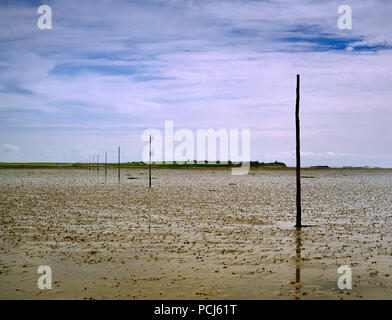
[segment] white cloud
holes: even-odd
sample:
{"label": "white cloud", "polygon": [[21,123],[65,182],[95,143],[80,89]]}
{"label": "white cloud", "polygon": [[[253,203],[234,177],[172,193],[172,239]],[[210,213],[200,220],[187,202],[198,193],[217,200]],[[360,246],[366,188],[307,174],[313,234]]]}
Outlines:
{"label": "white cloud", "polygon": [[3,144],[3,152],[5,152],[10,153],[8,152],[14,153],[18,152],[20,148],[19,147],[19,146],[7,144]]}

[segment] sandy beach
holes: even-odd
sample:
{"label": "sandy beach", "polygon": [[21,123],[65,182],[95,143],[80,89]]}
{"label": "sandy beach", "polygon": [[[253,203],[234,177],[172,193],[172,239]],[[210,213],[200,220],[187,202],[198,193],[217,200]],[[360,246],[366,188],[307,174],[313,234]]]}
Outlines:
{"label": "sandy beach", "polygon": [[[158,169],[153,171],[152,189],[148,188],[147,171],[142,169],[121,169],[121,183],[118,183],[116,169],[109,169],[106,179],[103,170],[96,171],[81,169],[0,169],[0,299],[392,299],[392,197],[392,170],[349,169],[307,170],[302,171],[303,224],[311,226],[295,230],[295,172],[288,170],[252,170],[247,176],[230,176],[230,170],[192,170]],[[349,265],[352,269],[353,290],[340,290],[337,285],[338,276],[337,270],[340,265]],[[39,265],[49,265],[52,270],[53,286],[52,290],[40,290],[37,286]]]}

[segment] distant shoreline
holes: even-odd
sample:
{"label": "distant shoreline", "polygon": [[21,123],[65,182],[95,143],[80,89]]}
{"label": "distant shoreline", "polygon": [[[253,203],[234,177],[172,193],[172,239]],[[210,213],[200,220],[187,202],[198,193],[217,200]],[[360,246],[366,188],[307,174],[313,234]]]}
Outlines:
{"label": "distant shoreline", "polygon": [[[105,169],[105,163],[96,164],[74,163],[59,163],[55,162],[51,163],[31,162],[22,163],[0,162],[0,169],[86,169],[84,170]],[[152,169],[188,169],[219,170],[226,169],[226,170],[240,166],[241,165],[221,164],[220,163],[214,164],[192,164],[189,163],[185,164],[153,164]],[[361,167],[340,167],[318,166],[310,166],[308,167],[301,167],[302,170],[356,170],[360,169],[363,170],[391,170],[392,168],[376,167],[365,166]],[[275,163],[268,163],[260,165],[251,165],[250,170],[294,170],[297,168],[284,165],[272,165]],[[148,164],[132,162],[120,163],[120,168],[139,169],[147,169],[149,168]],[[118,168],[118,163],[107,163],[106,168]]]}

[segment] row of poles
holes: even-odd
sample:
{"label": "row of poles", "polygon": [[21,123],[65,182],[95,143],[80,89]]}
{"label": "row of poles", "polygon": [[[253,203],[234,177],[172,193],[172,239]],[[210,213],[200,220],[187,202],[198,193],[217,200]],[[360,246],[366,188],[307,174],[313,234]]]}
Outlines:
{"label": "row of poles", "polygon": [[[301,168],[300,155],[300,127],[299,112],[300,90],[300,76],[301,75],[297,74],[296,79],[297,79],[296,90],[296,99],[295,116],[296,138],[296,206],[297,212],[296,219],[296,223],[295,228],[302,228],[301,219],[301,183],[301,179],[300,172]],[[152,152],[151,147],[151,134],[149,140],[149,188],[152,184],[151,169],[152,164],[151,159]],[[120,182],[120,146],[118,146],[118,182]],[[105,178],[107,174],[107,152],[105,152],[105,167],[104,165],[105,173]],[[97,155],[97,170],[99,170],[99,155]],[[90,169],[90,157],[88,163],[88,169]],[[93,164],[94,162],[94,155],[93,157]]]}
{"label": "row of poles", "polygon": [[[92,162],[89,156],[88,160],[85,162],[87,165],[87,170],[95,170],[96,167],[97,171],[99,171],[100,166],[99,159],[99,154],[98,156],[97,154],[95,159],[95,155],[92,156]],[[151,159],[152,155],[151,142],[151,136],[150,134],[149,143],[149,186],[151,189],[152,183],[152,163]],[[118,146],[118,161],[117,166],[118,178],[118,182],[120,182],[120,176],[121,178],[120,169],[121,162],[120,155],[120,146]],[[105,151],[105,160],[104,165],[105,179],[107,175],[107,151]]]}
{"label": "row of poles", "polygon": [[[99,155],[93,155],[92,157],[92,161],[90,160],[90,156],[87,163],[87,170],[93,170],[97,169],[97,171],[99,171],[100,165],[99,159]],[[120,146],[118,146],[118,161],[117,165],[118,177],[118,182],[120,182],[120,176],[121,178],[120,171]],[[105,159],[104,166],[105,178],[107,175],[107,166],[108,168],[107,159],[107,151],[105,151]]]}

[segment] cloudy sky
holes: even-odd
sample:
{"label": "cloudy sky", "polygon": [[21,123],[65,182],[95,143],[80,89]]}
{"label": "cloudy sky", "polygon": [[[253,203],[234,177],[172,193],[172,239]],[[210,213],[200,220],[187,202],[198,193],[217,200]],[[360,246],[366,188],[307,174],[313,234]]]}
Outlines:
{"label": "cloudy sky", "polygon": [[[165,120],[173,120],[175,129],[251,129],[251,158],[260,161],[283,161],[290,165],[295,165],[295,133],[294,118],[296,73],[301,74],[301,99],[302,161],[304,165],[368,165],[392,167],[392,1],[315,1],[155,0],[49,1],[1,1],[0,7],[0,161],[54,161],[71,162],[82,161],[98,152],[103,160],[104,150],[108,151],[109,161],[115,161],[117,144],[122,146],[124,161],[140,160],[145,143],[141,138],[144,130],[151,128],[163,129]],[[40,30],[37,26],[38,8],[43,3],[52,8],[52,30]],[[337,25],[339,15],[337,9],[342,3],[352,7],[352,30],[340,30]]]}

